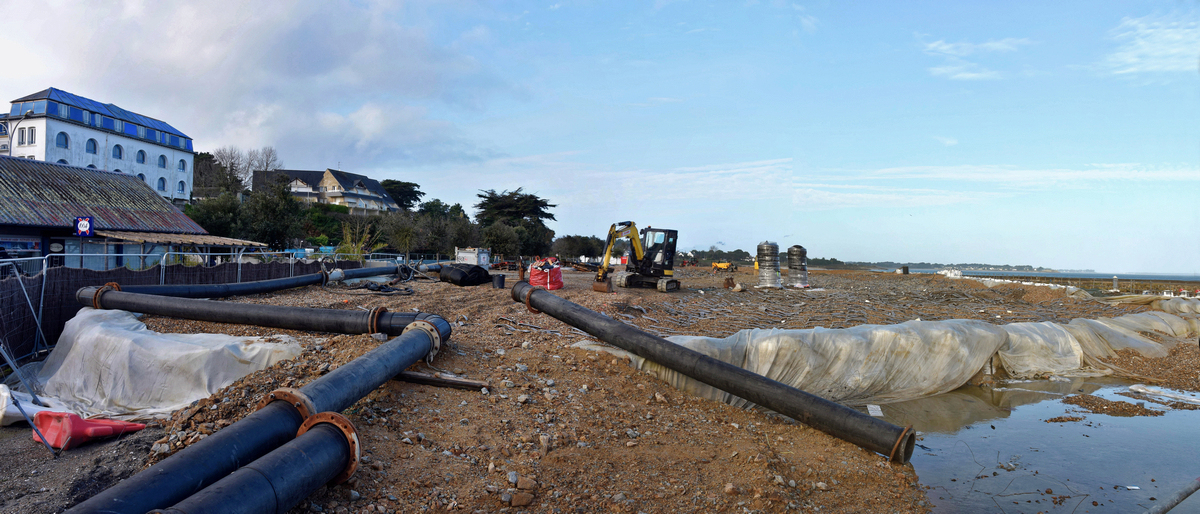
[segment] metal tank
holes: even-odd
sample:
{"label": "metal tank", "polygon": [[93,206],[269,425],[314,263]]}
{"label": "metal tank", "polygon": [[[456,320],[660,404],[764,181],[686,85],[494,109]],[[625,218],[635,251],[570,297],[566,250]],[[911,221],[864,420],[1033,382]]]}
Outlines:
{"label": "metal tank", "polygon": [[779,248],[778,244],[768,241],[764,241],[757,246],[757,259],[758,265],[759,283],[757,287],[767,287],[782,288],[780,273],[779,258]]}
{"label": "metal tank", "polygon": [[808,280],[807,259],[807,251],[802,245],[793,245],[788,250],[788,285],[792,287],[802,288],[806,288],[810,287]]}

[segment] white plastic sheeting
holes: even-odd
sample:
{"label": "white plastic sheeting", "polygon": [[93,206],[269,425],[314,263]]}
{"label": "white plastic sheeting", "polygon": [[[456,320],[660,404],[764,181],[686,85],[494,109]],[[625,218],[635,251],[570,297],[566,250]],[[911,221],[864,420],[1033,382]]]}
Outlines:
{"label": "white plastic sheeting", "polygon": [[[824,398],[849,405],[896,402],[948,392],[964,385],[996,355],[1002,368],[1015,379],[1050,375],[1071,376],[1105,375],[1113,372],[1098,359],[1113,356],[1117,350],[1131,348],[1149,357],[1164,357],[1169,347],[1199,333],[1195,318],[1186,319],[1162,312],[1148,312],[1111,319],[1077,319],[1066,325],[1048,322],[993,325],[979,320],[911,321],[896,325],[864,325],[842,329],[768,330],[754,329],[740,331],[726,338],[671,336],[669,341]],[[650,372],[678,389],[700,396],[748,408],[749,402],[621,350],[596,342],[580,342],[576,346],[630,358],[635,367]],[[1160,342],[1141,334],[1152,333]]]}
{"label": "white plastic sheeting", "polygon": [[299,344],[288,336],[254,337],[238,337],[221,334],[163,334],[151,331],[130,312],[115,310],[97,310],[85,307],[67,323],[57,345],[46,360],[38,376],[46,395],[61,402],[71,411],[81,415],[125,419],[164,416],[199,399],[207,397],[245,375],[299,355],[301,351]]}
{"label": "white plastic sheeting", "polygon": [[[42,407],[34,404],[30,395],[25,393],[11,390],[7,385],[0,384],[0,426],[7,426],[25,419],[21,411],[32,420],[38,411],[63,411],[67,408],[59,402],[51,398],[39,397],[49,407]],[[19,404],[19,409],[14,400],[14,396]]]}

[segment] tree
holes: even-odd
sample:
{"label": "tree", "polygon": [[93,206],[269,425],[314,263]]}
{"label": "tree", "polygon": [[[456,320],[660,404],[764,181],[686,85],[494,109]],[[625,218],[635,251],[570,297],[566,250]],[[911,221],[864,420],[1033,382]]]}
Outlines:
{"label": "tree", "polygon": [[363,216],[355,216],[344,221],[342,225],[343,233],[342,243],[336,249],[335,253],[353,255],[357,256],[354,260],[363,261],[367,255],[385,247],[386,243],[379,242],[379,233],[373,230],[376,219]]}
{"label": "tree", "polygon": [[489,248],[493,254],[502,256],[509,255],[517,255],[520,250],[520,240],[516,230],[512,227],[503,223],[496,223],[482,230],[482,236],[485,246]]}
{"label": "tree", "polygon": [[264,190],[251,192],[242,207],[241,225],[243,238],[265,243],[272,249],[281,250],[288,248],[293,241],[302,235],[302,207],[290,194],[290,189],[286,180],[277,180]]}
{"label": "tree", "polygon": [[417,212],[420,215],[428,215],[440,218],[447,218],[450,214],[450,206],[438,199],[433,199],[431,200],[420,204],[419,208]]}
{"label": "tree", "polygon": [[381,185],[402,210],[409,211],[418,205],[421,197],[425,196],[425,192],[419,191],[419,184],[389,179],[381,181]]}
{"label": "tree", "polygon": [[239,231],[239,221],[241,205],[234,193],[226,192],[215,198],[202,200],[193,205],[185,206],[185,212],[188,216],[212,235],[223,237],[234,237]]}
{"label": "tree", "polygon": [[594,236],[569,235],[560,237],[554,240],[552,247],[553,253],[562,257],[569,259],[575,259],[579,257],[598,257],[603,255],[604,247],[604,241]]}
{"label": "tree", "polygon": [[273,172],[283,167],[283,165],[275,149],[270,146],[266,146],[259,149],[252,149],[247,151],[245,159],[247,170],[251,175],[256,172],[267,173]]}
{"label": "tree", "polygon": [[245,188],[236,173],[232,172],[219,163],[212,153],[201,152],[196,154],[193,165],[194,175],[194,195],[198,197],[215,197],[225,192],[238,193]]}
{"label": "tree", "polygon": [[406,263],[409,259],[409,252],[420,244],[419,237],[416,225],[415,215],[406,211],[388,213],[382,220],[380,226],[380,235],[387,244],[400,252],[404,253]]}
{"label": "tree", "polygon": [[515,227],[520,224],[521,219],[543,225],[545,220],[555,220],[554,215],[548,210],[557,206],[532,194],[523,193],[523,188],[519,188],[514,191],[504,191],[498,194],[493,190],[482,191],[476,196],[482,200],[475,205],[477,222],[486,227],[498,222],[503,222]]}
{"label": "tree", "polygon": [[248,170],[245,156],[240,149],[235,146],[224,146],[214,150],[213,155],[215,161],[229,173],[238,178],[239,182],[243,184],[249,184],[251,176]]}

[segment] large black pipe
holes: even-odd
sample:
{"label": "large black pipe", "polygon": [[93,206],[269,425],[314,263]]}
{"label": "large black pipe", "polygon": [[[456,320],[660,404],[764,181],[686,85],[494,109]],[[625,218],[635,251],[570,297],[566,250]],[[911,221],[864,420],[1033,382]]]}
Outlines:
{"label": "large black pipe", "polygon": [[512,289],[513,299],[580,329],[604,341],[709,385],[793,418],[805,424],[834,436],[889,457],[893,461],[903,464],[908,462],[915,447],[915,435],[911,428],[903,428],[861,413],[855,410],[683,347],[558,297],[543,289],[533,288],[526,282],[518,282]]}
{"label": "large black pipe", "polygon": [[381,332],[392,336],[399,335],[406,326],[420,317],[420,313],[400,313],[365,311],[357,309],[315,309],[256,304],[249,304],[186,298],[167,297],[106,289],[102,291],[100,287],[85,287],[77,291],[76,298],[82,305],[105,309],[115,309],[187,319],[225,323],[254,325],[267,327],[339,333],[360,334]]}
{"label": "large black pipe", "polygon": [[[171,506],[294,438],[303,420],[297,410],[285,401],[273,401],[262,409],[171,456],[148,469],[121,482],[69,510],[73,513],[104,513],[143,514],[153,509]],[[426,355],[451,336],[451,327],[442,317],[432,314],[414,313],[414,322],[428,323],[419,330],[410,330],[350,362],[300,388],[299,392],[311,401],[313,412],[340,412]],[[232,309],[241,309],[245,304],[225,303]],[[101,297],[115,293],[107,291]]]}
{"label": "large black pipe", "polygon": [[352,451],[343,433],[331,424],[322,422],[298,437],[168,509],[156,510],[153,514],[257,514],[272,513],[283,514],[334,478],[347,467]]}
{"label": "large black pipe", "polygon": [[329,272],[320,272],[292,277],[240,283],[196,285],[187,284],[175,285],[124,286],[121,289],[126,292],[188,298],[219,298],[242,295],[258,294],[311,285],[322,285],[331,279],[336,280],[360,278],[397,273],[397,267],[388,266],[386,267],[367,267]]}

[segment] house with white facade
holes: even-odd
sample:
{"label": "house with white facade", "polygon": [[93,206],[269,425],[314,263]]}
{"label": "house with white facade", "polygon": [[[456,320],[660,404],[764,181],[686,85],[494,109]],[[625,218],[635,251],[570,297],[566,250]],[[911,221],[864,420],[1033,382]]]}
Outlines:
{"label": "house with white facade", "polygon": [[189,137],[165,122],[125,110],[112,104],[104,104],[54,88],[50,88],[12,101],[9,114],[0,114],[0,155],[17,157],[134,175],[148,184],[161,196],[177,204],[187,203],[192,195],[194,157],[193,142]]}
{"label": "house with white facade", "polygon": [[398,211],[399,207],[378,181],[362,175],[331,169],[320,171],[294,170],[277,170],[269,172],[255,172],[252,180],[254,191],[260,191],[272,181],[286,180],[292,195],[298,201],[309,203],[324,203],[344,206],[349,209],[350,214],[365,215]]}

